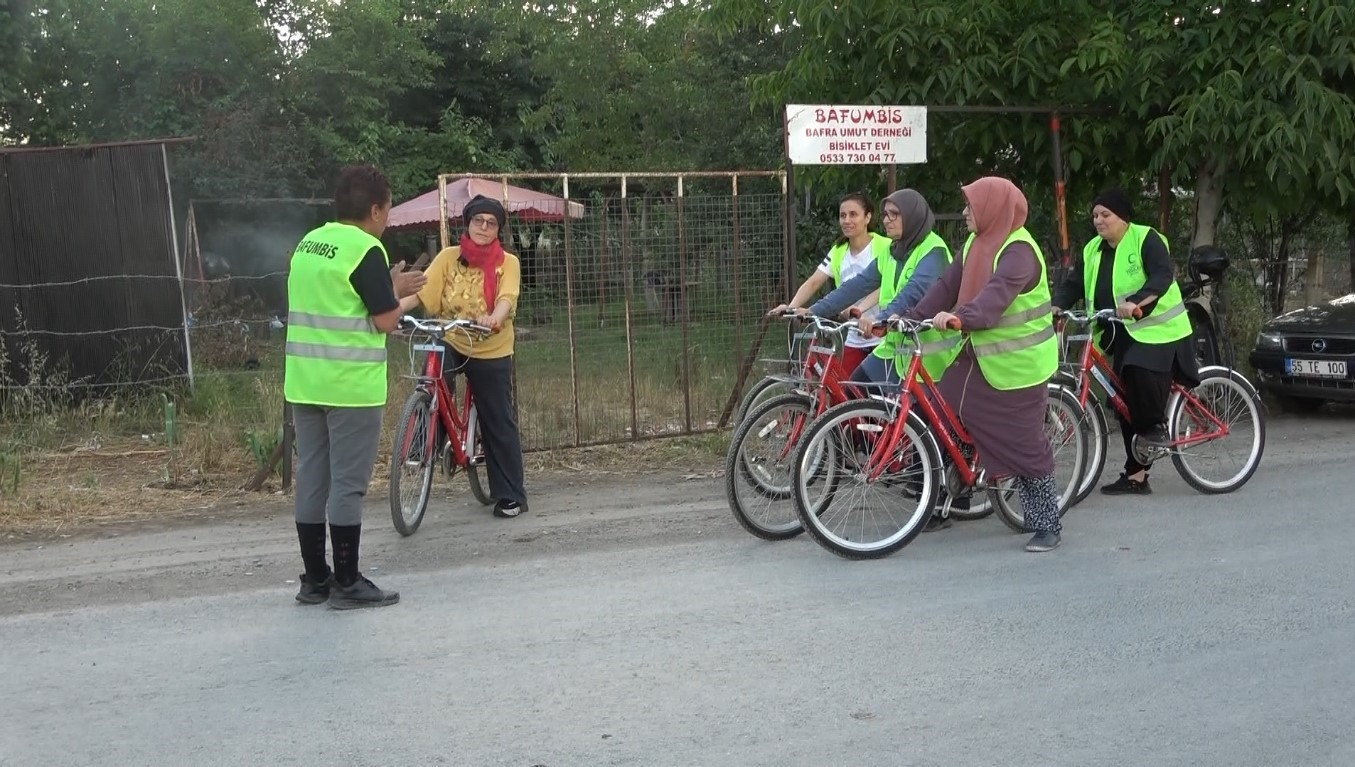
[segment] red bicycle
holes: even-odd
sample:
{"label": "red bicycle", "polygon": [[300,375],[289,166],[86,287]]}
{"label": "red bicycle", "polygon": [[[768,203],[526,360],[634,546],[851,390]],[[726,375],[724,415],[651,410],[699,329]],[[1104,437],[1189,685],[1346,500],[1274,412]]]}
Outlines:
{"label": "red bicycle", "polygon": [[[901,319],[889,323],[911,339],[899,344],[896,354],[910,357],[905,377],[895,393],[849,402],[829,408],[808,427],[791,460],[793,495],[800,521],[818,543],[839,556],[851,559],[881,558],[900,550],[921,533],[945,491],[946,503],[986,491],[989,503],[1008,527],[1017,532],[1028,532],[1020,502],[1009,480],[991,485],[969,434],[949,404],[940,395],[922,363],[920,333],[932,328],[932,322]],[[1055,453],[1056,475],[1061,492],[1059,515],[1066,511],[1080,479],[1086,452],[1086,439],[1080,427],[1081,409],[1071,391],[1056,386],[1047,388],[1046,434]],[[942,449],[951,460],[943,466]]]}
{"label": "red bicycle", "polygon": [[791,334],[791,366],[799,372],[769,375],[758,384],[759,390],[772,395],[753,402],[750,411],[739,419],[727,451],[725,473],[727,500],[737,522],[752,535],[770,541],[785,540],[804,532],[792,505],[788,503],[791,493],[789,460],[808,423],[823,411],[854,396],[847,379],[851,371],[844,371],[840,365],[842,337],[855,325],[789,311],[778,316],[793,323],[800,321],[806,329]]}
{"label": "red bicycle", "polygon": [[444,378],[445,347],[437,341],[450,332],[461,332],[473,339],[482,338],[492,330],[467,320],[424,320],[406,316],[401,318],[399,328],[410,331],[412,368],[417,354],[427,353],[414,390],[405,403],[395,435],[390,466],[390,507],[394,527],[403,536],[410,536],[419,528],[427,509],[435,468],[440,466],[449,479],[459,467],[466,472],[473,497],[483,505],[493,504],[478,471],[484,461],[473,394],[469,382],[465,382],[463,398],[458,403],[454,389]]}
{"label": "red bicycle", "polygon": [[[1131,442],[1136,461],[1146,465],[1168,456],[1182,478],[1197,491],[1208,494],[1229,493],[1244,485],[1257,469],[1265,448],[1265,422],[1258,393],[1249,381],[1237,371],[1221,366],[1206,366],[1199,369],[1199,384],[1191,389],[1174,379],[1166,410],[1167,431],[1172,443],[1162,448],[1139,444],[1137,437]],[[1107,422],[1104,403],[1092,390],[1093,378],[1100,384],[1111,407],[1129,422],[1128,408],[1120,392],[1124,388],[1108,360],[1086,332],[1064,338],[1084,344],[1077,362],[1066,362],[1061,375],[1072,385],[1087,416],[1087,430],[1094,442],[1093,455],[1100,454],[1083,479],[1078,494],[1084,497],[1099,478],[1106,456]],[[1062,313],[1062,333],[1069,324],[1087,327],[1099,320],[1123,324],[1112,309],[1090,312],[1069,310]],[[1220,448],[1219,463],[1237,452],[1243,456],[1235,469],[1226,469],[1217,479],[1204,475],[1205,449]]]}

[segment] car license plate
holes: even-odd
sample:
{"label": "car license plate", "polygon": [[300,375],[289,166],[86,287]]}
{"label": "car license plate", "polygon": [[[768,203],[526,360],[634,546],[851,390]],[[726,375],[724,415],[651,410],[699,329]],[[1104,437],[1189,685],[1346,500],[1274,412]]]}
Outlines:
{"label": "car license plate", "polygon": [[1286,364],[1287,373],[1292,376],[1331,378],[1345,378],[1347,374],[1347,361],[1335,360],[1321,360],[1287,359]]}

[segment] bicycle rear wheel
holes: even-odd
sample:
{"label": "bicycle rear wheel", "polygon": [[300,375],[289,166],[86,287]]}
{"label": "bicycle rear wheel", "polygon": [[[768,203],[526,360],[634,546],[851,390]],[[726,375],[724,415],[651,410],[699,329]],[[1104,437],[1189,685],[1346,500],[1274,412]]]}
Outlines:
{"label": "bicycle rear wheel", "polygon": [[[1193,399],[1184,395],[1180,389],[1174,391],[1167,408],[1169,433],[1174,442],[1221,432],[1214,417],[1227,426],[1229,433],[1171,450],[1172,461],[1180,476],[1197,491],[1208,494],[1230,493],[1243,486],[1257,470],[1265,448],[1265,422],[1258,395],[1247,380],[1233,369],[1213,368],[1201,375],[1200,384],[1192,391]],[[1217,462],[1221,464],[1227,459],[1237,459],[1234,468],[1221,470],[1217,475],[1206,473],[1211,462],[1206,456],[1210,453],[1222,453]]]}
{"label": "bicycle rear wheel", "polygon": [[[1083,479],[1083,468],[1088,452],[1086,432],[1082,427],[1083,410],[1073,393],[1060,385],[1048,388],[1048,403],[1045,421],[1045,431],[1054,454],[1056,486],[1060,493],[1059,516],[1063,516],[1070,507]],[[1030,532],[1024,521],[1024,508],[1015,487],[1014,478],[1008,478],[996,487],[990,487],[989,494],[998,516],[1013,531],[1019,533]]]}
{"label": "bicycle rear wheel", "polygon": [[485,489],[485,484],[481,476],[481,469],[484,465],[484,450],[478,422],[478,411],[472,403],[467,420],[466,430],[467,460],[466,473],[472,495],[479,504],[486,506],[492,505],[496,502]]}
{"label": "bicycle rear wheel", "polygon": [[429,499],[432,481],[437,461],[436,445],[430,450],[430,430],[435,428],[431,406],[432,398],[428,391],[419,388],[410,396],[403,408],[393,443],[389,471],[389,500],[393,526],[403,537],[416,533],[424,517]]}

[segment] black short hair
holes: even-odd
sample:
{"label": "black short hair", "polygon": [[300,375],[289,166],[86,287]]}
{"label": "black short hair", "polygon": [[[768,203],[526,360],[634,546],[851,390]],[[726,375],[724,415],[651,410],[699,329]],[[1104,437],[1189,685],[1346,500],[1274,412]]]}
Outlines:
{"label": "black short hair", "polygon": [[339,220],[352,221],[363,221],[369,216],[372,206],[385,204],[391,201],[391,191],[389,182],[384,173],[371,164],[350,165],[342,169],[334,196],[335,213]]}

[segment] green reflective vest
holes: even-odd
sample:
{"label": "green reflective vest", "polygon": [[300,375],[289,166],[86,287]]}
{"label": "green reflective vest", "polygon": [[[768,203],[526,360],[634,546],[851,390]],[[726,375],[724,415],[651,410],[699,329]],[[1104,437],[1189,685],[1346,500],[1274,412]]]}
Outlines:
{"label": "green reflective vest", "polygon": [[[1058,367],[1059,347],[1053,324],[1051,297],[1044,254],[1024,226],[1012,233],[999,249],[993,265],[994,272],[1007,247],[1015,242],[1024,242],[1032,247],[1040,267],[1040,277],[1032,289],[1017,296],[992,328],[972,331],[969,336],[980,370],[990,385],[1001,392],[1046,384]],[[966,260],[975,237],[971,235],[965,244],[962,258]]]}
{"label": "green reflective vest", "polygon": [[[921,260],[934,249],[942,248],[948,265],[953,257],[948,245],[936,232],[932,231],[911,251],[901,268],[891,256],[877,260],[877,266],[881,276],[881,283],[879,307],[883,310],[894,300],[911,278]],[[923,364],[933,381],[938,381],[957,353],[960,334],[954,331],[929,330],[918,335],[922,344]],[[890,331],[882,344],[876,347],[873,355],[886,359],[892,359],[900,377],[906,374],[909,363],[908,357],[895,357],[898,344],[909,340],[902,332]]]}
{"label": "green reflective vest", "polygon": [[[1157,344],[1173,342],[1190,336],[1193,331],[1179,285],[1173,280],[1167,291],[1159,298],[1151,314],[1138,320],[1125,319],[1125,328],[1133,339],[1142,343]],[[1137,224],[1130,224],[1124,236],[1115,248],[1112,282],[1112,292],[1117,306],[1142,288],[1148,278],[1143,265],[1142,246],[1149,232],[1157,234],[1153,228]],[[1100,250],[1104,239],[1097,235],[1085,246],[1083,255],[1085,304],[1091,310],[1094,306],[1094,293],[1101,261]],[[1159,237],[1166,246],[1166,239],[1159,234]]]}
{"label": "green reflective vest", "polygon": [[291,403],[333,407],[360,407],[385,406],[387,394],[386,335],[376,329],[366,307],[349,280],[371,247],[378,247],[389,262],[381,240],[352,225],[332,222],[308,233],[292,255],[288,280],[289,309],[285,353],[284,397]]}
{"label": "green reflective vest", "polygon": [[[850,246],[848,242],[842,242],[832,248],[829,252],[830,271],[834,282],[834,288],[842,286],[842,266]],[[889,238],[878,233],[872,233],[871,251],[877,262],[883,257],[888,257],[892,243]]]}

